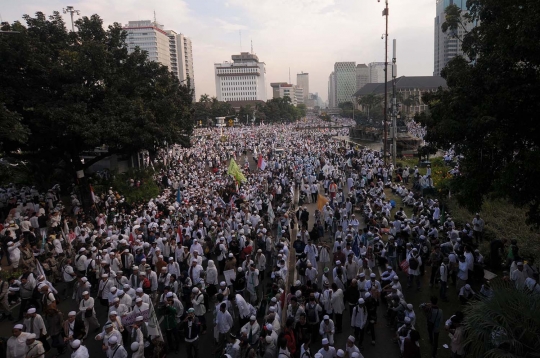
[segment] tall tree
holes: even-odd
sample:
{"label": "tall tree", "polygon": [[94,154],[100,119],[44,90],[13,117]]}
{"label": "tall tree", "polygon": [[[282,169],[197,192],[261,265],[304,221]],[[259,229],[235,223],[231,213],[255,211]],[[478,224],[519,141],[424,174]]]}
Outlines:
{"label": "tall tree", "polygon": [[428,104],[430,111],[421,115],[420,119],[427,128],[426,140],[443,149],[455,148],[457,154],[462,156],[460,163],[461,176],[454,181],[454,189],[457,193],[459,201],[471,210],[479,210],[485,196],[489,194],[510,199],[515,205],[529,207],[528,218],[531,223],[540,224],[540,188],[534,179],[540,177],[540,123],[538,119],[540,104],[538,97],[540,90],[540,33],[538,25],[540,21],[540,2],[534,0],[510,1],[468,0],[470,21],[479,24],[463,37],[462,46],[467,59],[455,57],[441,73],[447,81],[448,89],[422,95],[423,102]]}
{"label": "tall tree", "polygon": [[[28,139],[21,144],[14,141],[4,142],[6,151],[34,162],[39,161],[63,168],[73,174],[112,154],[131,154],[143,149],[153,151],[167,143],[177,143],[188,146],[192,128],[191,89],[179,83],[178,79],[165,67],[155,62],[148,61],[146,53],[137,50],[129,55],[126,43],[126,33],[117,22],[105,29],[99,16],[84,17],[76,21],[77,32],[68,32],[62,18],[58,12],[47,18],[43,13],[39,12],[33,17],[25,15],[26,26],[16,22],[3,28],[19,31],[17,36],[0,36],[0,102],[4,103],[4,113],[10,113],[20,119],[20,124],[29,129]],[[93,151],[97,147],[106,147],[108,152],[91,160],[81,161],[81,154],[86,151]]]}

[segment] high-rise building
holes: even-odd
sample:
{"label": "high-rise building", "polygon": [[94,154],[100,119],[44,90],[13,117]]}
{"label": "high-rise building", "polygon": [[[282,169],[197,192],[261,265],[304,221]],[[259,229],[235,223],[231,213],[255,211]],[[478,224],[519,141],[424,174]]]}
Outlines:
{"label": "high-rise building", "polygon": [[367,65],[365,64],[358,64],[356,67],[356,90],[358,90],[362,88],[365,84],[369,83],[369,69]]}
{"label": "high-rise building", "polygon": [[329,77],[328,84],[328,106],[329,108],[333,108],[337,107],[336,102],[336,89],[335,72],[332,72]]}
{"label": "high-rise building", "polygon": [[335,89],[336,93],[335,97],[336,101],[335,105],[338,106],[342,103],[352,101],[352,97],[356,91],[356,62],[336,62],[334,65],[334,69],[336,86]]}
{"label": "high-rise building", "polygon": [[[383,83],[387,81],[391,81],[393,72],[397,78],[397,64],[392,65],[391,61],[388,64],[388,74],[385,79],[385,62],[373,62],[368,65],[369,73],[369,83]],[[392,66],[394,70],[392,72]]]}
{"label": "high-rise building", "polygon": [[295,105],[302,104],[306,104],[306,103],[308,100],[305,94],[305,90],[304,88],[297,85],[295,87],[294,85],[295,91],[295,98],[296,102]]}
{"label": "high-rise building", "polygon": [[436,0],[436,15],[434,21],[434,76],[439,76],[441,71],[452,58],[463,55],[460,38],[462,40],[464,33],[473,29],[474,25],[475,24],[467,22],[464,29],[461,27],[454,31],[447,30],[447,33],[443,33],[441,27],[445,20],[445,9],[451,5],[456,5],[461,9],[463,14],[467,11],[466,0]]}
{"label": "high-rise building", "polygon": [[304,98],[304,99],[303,103],[307,103],[309,91],[309,74],[307,73],[302,73],[304,72],[297,74],[297,86],[303,88]]}
{"label": "high-rise building", "polygon": [[165,30],[163,25],[149,20],[143,20],[139,21],[129,21],[124,29],[127,33],[128,52],[133,52],[137,46],[142,50],[147,52],[149,60],[158,62],[165,66],[178,77],[179,81],[186,81],[189,77],[191,89],[195,90],[192,48],[191,40],[182,34],[179,34],[172,30]]}
{"label": "high-rise building", "polygon": [[286,82],[278,82],[276,83],[271,83],[270,85],[272,88],[273,98],[280,98],[289,97],[293,105],[304,104],[304,89],[296,85],[290,84]]}
{"label": "high-rise building", "polygon": [[195,89],[195,82],[193,64],[193,56],[191,40],[180,33],[179,34],[172,30],[166,30],[169,37],[169,46],[171,57],[171,70],[178,77],[180,81],[184,82],[189,80],[191,88]]}
{"label": "high-rise building", "polygon": [[257,55],[247,52],[243,52],[238,55],[231,55],[232,62],[214,63],[215,72],[216,96],[219,101],[243,101],[258,100],[267,101],[265,76],[266,72],[264,62],[259,62]]}
{"label": "high-rise building", "polygon": [[147,52],[148,58],[149,60],[158,62],[167,67],[172,71],[171,60],[171,56],[169,46],[169,37],[167,33],[163,28],[163,25],[157,23],[150,20],[142,20],[140,21],[129,21],[127,25],[123,28],[127,33],[127,37],[126,41],[128,45],[128,51],[133,52],[137,46],[142,50]]}

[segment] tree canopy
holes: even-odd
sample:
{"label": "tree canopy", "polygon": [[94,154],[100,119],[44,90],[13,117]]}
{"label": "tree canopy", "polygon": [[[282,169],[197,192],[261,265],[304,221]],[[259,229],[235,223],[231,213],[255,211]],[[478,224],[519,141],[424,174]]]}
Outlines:
{"label": "tree canopy", "polygon": [[[97,15],[76,20],[76,32],[68,31],[62,18],[57,11],[48,17],[39,11],[34,17],[24,15],[26,25],[16,22],[10,25],[4,25],[3,30],[15,30],[21,33],[0,37],[0,123],[8,122],[15,134],[11,135],[4,133],[0,138],[6,155],[17,156],[33,163],[41,161],[53,167],[61,167],[71,173],[86,168],[103,157],[113,154],[131,154],[142,149],[153,151],[167,143],[177,143],[188,146],[193,124],[191,103],[192,91],[188,85],[181,85],[177,78],[163,65],[147,60],[147,53],[137,50],[129,54],[126,42],[127,34],[117,22],[105,29],[101,18]],[[109,149],[107,153],[82,163],[79,156],[86,151],[93,151],[97,146]]]}
{"label": "tree canopy", "polygon": [[[429,111],[419,116],[419,120],[427,127],[427,135],[425,139],[442,149],[455,148],[456,154],[462,156],[459,162],[461,175],[453,183],[454,190],[461,204],[472,210],[479,210],[486,195],[508,198],[515,205],[528,207],[528,218],[531,223],[540,224],[540,187],[535,183],[540,174],[540,123],[538,119],[540,104],[538,97],[540,90],[540,33],[538,25],[540,18],[540,2],[533,0],[509,1],[468,0],[469,13],[467,19],[478,25],[464,35],[461,43],[465,56],[452,59],[440,74],[447,80],[448,89],[424,94],[421,100],[429,106]],[[451,12],[446,30],[459,27],[456,14]]]}

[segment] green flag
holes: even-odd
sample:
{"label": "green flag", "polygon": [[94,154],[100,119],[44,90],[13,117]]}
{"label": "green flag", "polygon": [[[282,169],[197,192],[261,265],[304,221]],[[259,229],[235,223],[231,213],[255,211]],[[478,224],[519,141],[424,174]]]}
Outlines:
{"label": "green flag", "polygon": [[246,180],[245,176],[243,174],[240,169],[240,168],[233,158],[231,158],[227,173],[232,176],[239,182],[245,182]]}

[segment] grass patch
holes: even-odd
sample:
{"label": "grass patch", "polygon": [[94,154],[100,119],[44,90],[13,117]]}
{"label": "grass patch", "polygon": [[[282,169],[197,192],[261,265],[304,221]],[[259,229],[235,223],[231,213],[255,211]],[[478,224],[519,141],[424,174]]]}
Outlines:
{"label": "grass patch", "polygon": [[[108,193],[109,188],[117,192],[121,195],[125,197],[127,203],[132,204],[136,204],[149,201],[151,199],[157,197],[160,193],[160,189],[154,179],[154,171],[150,169],[143,170],[130,170],[127,172],[119,174],[113,174],[110,180],[105,180],[97,181],[94,185],[94,189],[97,196],[103,193]],[[135,183],[140,182],[139,186],[131,186],[131,179]]]}

